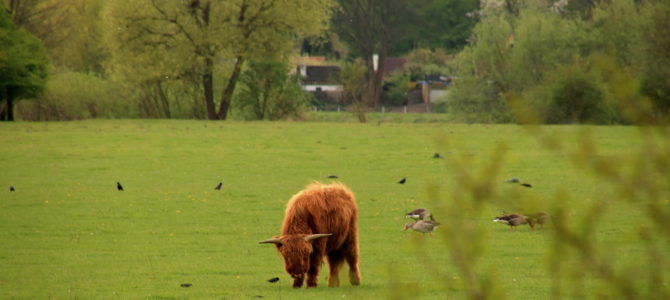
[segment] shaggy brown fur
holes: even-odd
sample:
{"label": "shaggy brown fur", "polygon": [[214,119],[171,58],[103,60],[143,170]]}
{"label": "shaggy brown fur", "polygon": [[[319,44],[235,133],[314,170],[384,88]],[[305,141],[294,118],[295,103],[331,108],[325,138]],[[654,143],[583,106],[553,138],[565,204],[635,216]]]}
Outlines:
{"label": "shaggy brown fur", "polygon": [[[319,272],[324,256],[328,259],[330,273],[328,279],[328,286],[339,286],[339,270],[346,259],[350,269],[349,273],[350,283],[354,285],[360,285],[360,275],[358,267],[358,248],[357,207],[353,193],[344,184],[336,183],[327,185],[316,182],[309,185],[303,190],[293,196],[288,202],[282,227],[282,235],[260,243],[274,243],[277,249],[284,258],[286,271],[294,278],[293,287],[300,288],[307,272],[307,287],[316,287]],[[315,238],[314,234],[322,234]],[[333,234],[327,237],[323,234]]]}

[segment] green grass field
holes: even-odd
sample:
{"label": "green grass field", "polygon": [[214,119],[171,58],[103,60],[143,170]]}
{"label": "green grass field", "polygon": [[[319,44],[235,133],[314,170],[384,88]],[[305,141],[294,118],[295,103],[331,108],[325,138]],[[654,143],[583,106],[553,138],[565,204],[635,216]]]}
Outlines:
{"label": "green grass field", "polygon": [[[561,188],[574,196],[565,203],[571,213],[580,214],[583,203],[607,195],[608,186],[573,165],[567,155],[571,150],[571,139],[586,128],[590,131],[603,156],[627,159],[641,142],[636,127],[603,127],[556,126],[543,128],[565,142],[565,155],[546,150],[519,125],[466,125],[427,123],[231,122],[160,120],[95,121],[0,124],[0,299],[259,299],[369,299],[382,298],[425,299],[462,299],[465,295],[458,273],[454,268],[439,229],[432,238],[402,230],[405,212],[418,207],[436,207],[448,199],[449,191],[460,188],[451,161],[457,160],[483,176],[481,169],[502,142],[507,150],[500,172],[493,175],[503,193],[550,202]],[[318,289],[291,289],[289,276],[284,272],[282,259],[273,247],[256,243],[279,233],[286,201],[313,180],[331,181],[325,177],[334,174],[358,196],[362,284],[358,287],[349,287],[344,269],[341,288],[325,288],[327,267],[322,268]],[[478,268],[481,273],[494,274],[509,299],[548,299],[553,279],[547,267],[553,232],[551,224],[544,231],[530,231],[526,226],[512,232],[507,227],[490,221],[503,210],[515,210],[514,199],[484,205],[478,223],[486,239]],[[616,247],[614,255],[623,265],[631,264],[645,255],[637,234],[642,214],[622,203],[608,206],[608,221],[597,228],[596,238]],[[513,175],[533,184],[532,190],[502,182]],[[602,289],[599,282],[587,280],[582,294],[589,296]],[[440,187],[440,198],[431,197],[430,186]],[[122,182],[125,192],[116,191],[115,181]],[[271,277],[280,277],[278,284],[265,282]],[[440,152],[445,159],[432,159],[434,152]],[[213,190],[220,180],[224,187],[219,191]],[[408,182],[403,185],[395,183],[404,176]],[[193,284],[188,288],[179,286],[183,283]],[[17,189],[9,193],[10,184]]]}

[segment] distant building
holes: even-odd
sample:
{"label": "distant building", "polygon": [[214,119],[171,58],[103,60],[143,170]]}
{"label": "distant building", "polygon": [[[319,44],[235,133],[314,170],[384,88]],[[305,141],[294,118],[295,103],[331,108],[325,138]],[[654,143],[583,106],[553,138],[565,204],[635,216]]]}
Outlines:
{"label": "distant building", "polygon": [[308,65],[302,64],[298,66],[298,72],[302,78],[302,84],[303,90],[313,92],[338,92],[342,91],[342,86],[340,83],[340,67],[331,65]]}
{"label": "distant building", "polygon": [[[326,62],[324,57],[302,57],[298,59],[296,71],[301,76],[301,85],[302,89],[313,94],[315,98],[320,102],[319,105],[327,109],[331,109],[340,105],[343,105],[342,100],[343,87],[340,80],[340,66]],[[384,77],[387,78],[394,72],[403,68],[407,61],[405,58],[387,58],[384,63]]]}

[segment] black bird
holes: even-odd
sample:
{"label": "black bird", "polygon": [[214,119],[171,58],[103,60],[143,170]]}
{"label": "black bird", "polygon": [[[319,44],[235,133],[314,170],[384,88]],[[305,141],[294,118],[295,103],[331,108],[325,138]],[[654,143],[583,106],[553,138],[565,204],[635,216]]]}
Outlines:
{"label": "black bird", "polygon": [[520,181],[521,180],[517,177],[513,177],[506,179],[505,182],[508,183],[519,183]]}
{"label": "black bird", "polygon": [[222,186],[222,182],[220,182],[215,188],[215,190],[220,190]]}
{"label": "black bird", "polygon": [[326,178],[329,178],[334,179],[339,177],[336,175],[330,175]]}
{"label": "black bird", "polygon": [[190,287],[193,285],[190,283],[183,283],[179,286],[186,288]]}
{"label": "black bird", "polygon": [[271,283],[274,283],[279,281],[280,279],[279,277],[276,277],[266,280]]}
{"label": "black bird", "polygon": [[433,158],[438,159],[443,158],[442,155],[436,152],[433,156]]}
{"label": "black bird", "polygon": [[398,183],[399,184],[405,184],[406,180],[406,178],[402,178]]}
{"label": "black bird", "polygon": [[117,182],[117,190],[120,191],[124,191],[124,190],[121,184],[119,183],[121,182]]}
{"label": "black bird", "polygon": [[523,183],[520,185],[528,188],[532,188],[532,185],[528,183]]}
{"label": "black bird", "polygon": [[9,190],[11,191],[9,192],[14,192],[15,190],[16,189],[12,186],[10,186]]}

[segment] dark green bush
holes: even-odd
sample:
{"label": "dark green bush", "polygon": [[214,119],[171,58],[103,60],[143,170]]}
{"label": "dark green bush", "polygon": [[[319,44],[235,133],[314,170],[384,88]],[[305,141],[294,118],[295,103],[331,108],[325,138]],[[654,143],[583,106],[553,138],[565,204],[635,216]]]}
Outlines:
{"label": "dark green bush", "polygon": [[75,72],[66,72],[52,75],[43,94],[34,101],[26,101],[20,102],[17,108],[17,114],[21,119],[33,121],[50,120],[75,120],[91,118],[130,118],[139,116],[137,108],[129,101],[128,88],[124,87],[121,83],[101,78],[95,75]]}
{"label": "dark green bush", "polygon": [[300,118],[302,112],[309,102],[311,96],[302,90],[298,83],[298,77],[287,74],[289,67],[283,62],[273,60],[251,61],[249,67],[241,76],[241,81],[242,87],[235,102],[240,115],[243,119],[270,120],[276,120],[290,118]]}
{"label": "dark green bush", "polygon": [[454,87],[446,96],[447,109],[450,113],[454,113],[461,121],[470,122],[502,123],[513,121],[512,116],[507,107],[505,100],[502,96],[502,90],[495,82],[481,78],[470,77],[458,80],[454,82]]}
{"label": "dark green bush", "polygon": [[575,68],[571,68],[560,75],[559,79],[552,85],[551,96],[545,114],[545,119],[547,123],[604,123],[605,114],[603,100],[603,93],[598,87],[594,79],[587,74]]}
{"label": "dark green bush", "polygon": [[392,76],[385,84],[385,91],[383,101],[385,105],[398,106],[407,104],[408,98],[410,77],[403,73],[397,73]]}

